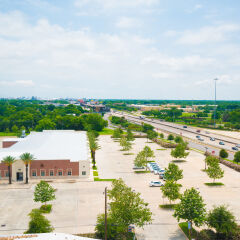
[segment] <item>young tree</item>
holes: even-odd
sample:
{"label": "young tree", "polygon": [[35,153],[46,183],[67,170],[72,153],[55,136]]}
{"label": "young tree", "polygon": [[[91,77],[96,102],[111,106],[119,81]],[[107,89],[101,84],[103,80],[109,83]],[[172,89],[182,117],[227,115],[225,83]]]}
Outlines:
{"label": "young tree", "polygon": [[138,227],[142,227],[146,224],[152,222],[152,213],[148,207],[148,203],[144,202],[144,200],[140,198],[140,193],[134,192],[131,188],[126,185],[122,179],[112,180],[112,189],[108,191],[108,195],[110,200],[110,216],[112,217],[114,224],[118,225],[118,226],[123,228],[126,233],[130,224],[134,224]]}
{"label": "young tree", "polygon": [[37,202],[45,203],[45,206],[48,201],[50,201],[56,199],[55,194],[55,189],[50,185],[46,182],[42,180],[37,184],[35,188],[34,195],[34,201]]}
{"label": "young tree", "polygon": [[228,157],[228,153],[225,149],[221,149],[219,153],[219,156],[222,158],[227,158]]}
{"label": "young tree", "polygon": [[169,134],[167,139],[171,141],[174,140],[174,136],[171,134]]}
{"label": "young tree", "polygon": [[7,156],[3,158],[2,163],[4,163],[8,168],[8,174],[9,180],[9,184],[12,184],[11,169],[12,164],[17,160],[13,157],[11,156]]}
{"label": "young tree", "polygon": [[156,132],[152,130],[148,130],[147,133],[147,139],[153,140],[154,139],[158,136],[157,132]]}
{"label": "young tree", "polygon": [[185,152],[186,146],[183,144],[178,144],[176,148],[171,151],[171,156],[175,158],[186,158],[189,154],[189,152]]}
{"label": "young tree", "polygon": [[183,173],[182,175],[183,170],[179,169],[178,165],[177,165],[173,163],[169,163],[168,167],[169,168],[165,169],[164,178],[168,181],[177,181],[183,178]]}
{"label": "young tree", "polygon": [[51,225],[49,220],[44,216],[42,215],[41,210],[37,209],[33,209],[29,215],[30,216],[30,220],[28,229],[25,233],[25,234],[38,233],[48,233],[53,231],[54,229]]}
{"label": "young tree", "polygon": [[20,159],[24,162],[26,169],[26,184],[28,184],[28,168],[31,162],[35,159],[33,155],[29,153],[24,153],[20,155]]}
{"label": "young tree", "polygon": [[[227,236],[232,233],[237,229],[237,225],[236,220],[233,214],[228,210],[226,206],[222,205],[221,206],[215,207],[208,213],[207,218],[207,225],[210,227],[215,229],[217,233],[218,234]],[[226,238],[225,238],[223,239],[228,239]]]}
{"label": "young tree", "polygon": [[210,165],[206,171],[209,177],[213,179],[213,182],[215,182],[215,179],[219,179],[223,177],[224,175],[224,171],[220,168],[220,164],[219,163],[215,163],[215,164]]}
{"label": "young tree", "polygon": [[113,133],[112,137],[115,138],[121,138],[122,134],[123,134],[123,130],[120,128],[115,128],[113,132]]}
{"label": "young tree", "polygon": [[123,151],[129,151],[132,147],[132,146],[131,142],[127,141],[127,138],[123,136],[122,136],[120,140],[120,146],[121,146]]}
{"label": "young tree", "polygon": [[127,137],[126,135],[127,141],[134,141],[134,136],[131,130],[129,129],[127,129]]}
{"label": "young tree", "polygon": [[149,146],[145,146],[143,150],[143,151],[145,154],[147,162],[149,158],[154,158],[155,157],[154,152]]}
{"label": "young tree", "polygon": [[206,163],[208,167],[211,166],[216,166],[214,165],[219,164],[219,159],[217,157],[213,156],[209,155],[211,156],[207,156],[206,159]]}
{"label": "young tree", "polygon": [[14,133],[18,133],[19,130],[17,126],[15,125],[13,125],[11,129],[12,132]]}
{"label": "young tree", "polygon": [[134,165],[138,167],[145,167],[146,169],[147,161],[146,155],[144,151],[142,151],[138,153],[134,161]]}
{"label": "young tree", "polygon": [[88,134],[89,146],[91,153],[91,155],[93,163],[93,167],[95,167],[96,161],[95,154],[96,156],[96,152],[99,148],[100,150],[100,147],[97,141],[97,140],[96,136],[94,132],[91,131],[86,134]]}
{"label": "young tree", "polygon": [[171,201],[174,201],[180,198],[181,194],[180,195],[180,190],[181,184],[178,184],[172,180],[170,181],[166,181],[164,185],[164,186],[161,187],[161,190],[163,194],[163,196],[168,198],[170,202],[171,205]]}
{"label": "young tree", "polygon": [[[204,202],[202,198],[197,190],[193,188],[189,189],[185,189],[184,194],[180,197],[180,203],[175,206],[175,210],[173,216],[177,218],[178,222],[181,219],[188,221],[191,225],[191,227],[193,223],[197,226],[201,226],[204,222],[206,214],[206,211]],[[190,230],[190,237],[191,235],[191,228]]]}
{"label": "young tree", "polygon": [[176,136],[174,140],[175,140],[176,143],[182,143],[183,142],[183,138],[180,136]]}
{"label": "young tree", "polygon": [[162,140],[164,138],[164,134],[162,133],[159,134],[159,135]]}
{"label": "young tree", "polygon": [[234,156],[234,161],[238,163],[240,162],[240,151],[239,151],[235,153]]}

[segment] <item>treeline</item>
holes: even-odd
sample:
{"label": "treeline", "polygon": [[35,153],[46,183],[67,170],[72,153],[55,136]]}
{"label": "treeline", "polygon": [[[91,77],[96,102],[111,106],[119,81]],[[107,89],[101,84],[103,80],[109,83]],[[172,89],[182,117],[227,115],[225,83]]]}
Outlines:
{"label": "treeline", "polygon": [[138,109],[134,107],[128,106],[124,103],[122,104],[111,104],[107,103],[106,105],[107,107],[122,111],[128,111],[132,112],[133,111],[137,111]]}
{"label": "treeline", "polygon": [[87,113],[83,110],[81,106],[78,106],[70,104],[65,106],[56,106],[52,104],[48,105],[44,105],[42,101],[18,100],[0,100],[0,132],[18,132],[20,128],[21,130],[24,129],[28,132],[34,130],[38,131],[54,129],[63,129],[86,130],[93,130],[100,131],[107,126],[107,121],[104,120],[101,115],[92,113]]}

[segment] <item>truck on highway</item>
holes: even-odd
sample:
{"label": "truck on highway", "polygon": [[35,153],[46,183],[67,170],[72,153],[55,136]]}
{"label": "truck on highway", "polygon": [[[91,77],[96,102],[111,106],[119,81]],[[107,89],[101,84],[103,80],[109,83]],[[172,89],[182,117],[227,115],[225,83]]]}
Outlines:
{"label": "truck on highway", "polygon": [[141,119],[145,119],[145,117],[141,115],[139,118]]}

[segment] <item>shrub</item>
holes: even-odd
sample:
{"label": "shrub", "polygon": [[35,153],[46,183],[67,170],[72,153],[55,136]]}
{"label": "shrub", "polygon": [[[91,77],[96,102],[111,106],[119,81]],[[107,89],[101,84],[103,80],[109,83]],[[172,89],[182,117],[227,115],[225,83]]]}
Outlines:
{"label": "shrub", "polygon": [[238,163],[240,162],[240,151],[239,151],[235,153],[234,157],[234,161]]}
{"label": "shrub", "polygon": [[98,172],[97,171],[93,171],[93,176],[98,176]]}
{"label": "shrub", "polygon": [[46,204],[48,205],[43,205],[40,207],[41,213],[50,213],[52,209],[52,205],[50,204]]}
{"label": "shrub", "polygon": [[227,158],[228,157],[228,153],[225,149],[221,149],[219,153],[219,156],[222,158]]}
{"label": "shrub", "polygon": [[174,136],[171,134],[168,135],[168,140],[172,141],[173,139],[174,141]]}
{"label": "shrub", "polygon": [[161,146],[165,148],[176,148],[177,144],[175,143],[168,143],[163,141],[159,139],[154,139],[153,141],[160,145]]}
{"label": "shrub", "polygon": [[220,159],[220,163],[224,164],[224,165],[229,167],[239,172],[240,172],[240,165],[234,163],[223,159]]}
{"label": "shrub", "polygon": [[216,235],[215,232],[209,229],[204,229],[200,231],[197,235],[196,240],[214,240],[216,239]]}

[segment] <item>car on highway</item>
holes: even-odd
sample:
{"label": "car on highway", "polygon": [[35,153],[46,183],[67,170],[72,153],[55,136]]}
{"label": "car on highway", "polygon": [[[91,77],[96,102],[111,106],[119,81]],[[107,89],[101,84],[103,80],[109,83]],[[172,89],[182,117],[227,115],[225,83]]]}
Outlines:
{"label": "car on highway", "polygon": [[187,128],[186,124],[185,126],[184,124],[183,128]]}
{"label": "car on highway", "polygon": [[215,138],[210,137],[211,142],[212,141],[215,141]]}
{"label": "car on highway", "polygon": [[201,137],[197,135],[196,138],[199,138],[197,139],[201,138]]}
{"label": "car on highway", "polygon": [[240,148],[240,144],[236,144],[236,147],[239,148]]}
{"label": "car on highway", "polygon": [[165,186],[163,185],[165,184],[160,181],[151,181],[149,184],[150,187],[158,187]]}
{"label": "car on highway", "polygon": [[200,138],[197,139],[200,141],[204,141],[204,139]]}
{"label": "car on highway", "polygon": [[238,148],[236,147],[232,147],[232,150],[238,151]]}
{"label": "car on highway", "polygon": [[202,131],[198,129],[196,132],[200,133]]}
{"label": "car on highway", "polygon": [[211,134],[207,131],[205,133],[207,134]]}
{"label": "car on highway", "polygon": [[143,165],[142,167],[135,166],[134,165],[133,170],[138,170],[141,169],[139,170],[144,169]]}
{"label": "car on highway", "polygon": [[225,143],[221,141],[220,140],[219,145],[225,145]]}

